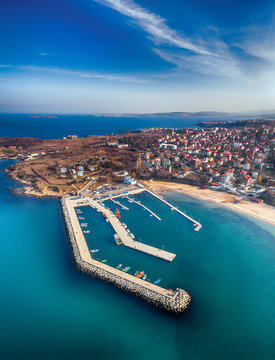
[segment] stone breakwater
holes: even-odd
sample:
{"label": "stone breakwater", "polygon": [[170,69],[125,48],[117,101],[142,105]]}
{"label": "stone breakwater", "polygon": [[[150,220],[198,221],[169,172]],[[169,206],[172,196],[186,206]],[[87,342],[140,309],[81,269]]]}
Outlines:
{"label": "stone breakwater", "polygon": [[[110,283],[123,290],[132,293],[157,306],[176,313],[183,312],[188,306],[191,300],[190,295],[182,289],[177,288],[176,290],[171,293],[164,294],[155,290],[149,289],[146,282],[128,274],[121,272],[120,276],[117,270],[107,265],[94,260],[90,262],[84,261],[81,256],[80,251],[68,209],[66,203],[66,197],[61,198],[61,204],[64,218],[72,252],[77,268],[83,272],[89,275]],[[153,286],[161,290],[165,290],[160,287]],[[134,280],[130,280],[131,276]]]}

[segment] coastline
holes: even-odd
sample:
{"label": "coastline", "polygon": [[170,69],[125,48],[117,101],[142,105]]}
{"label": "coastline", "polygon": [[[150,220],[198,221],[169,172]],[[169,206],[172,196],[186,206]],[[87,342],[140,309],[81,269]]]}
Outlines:
{"label": "coastline", "polygon": [[160,181],[139,181],[144,185],[157,193],[164,193],[169,191],[174,192],[178,192],[189,196],[198,199],[212,202],[239,213],[256,218],[269,224],[275,226],[275,207],[270,206],[264,203],[260,204],[251,202],[243,199],[237,203],[235,201],[236,196],[232,194],[226,192],[216,191],[208,189],[202,189],[195,186],[184,184],[170,182]]}

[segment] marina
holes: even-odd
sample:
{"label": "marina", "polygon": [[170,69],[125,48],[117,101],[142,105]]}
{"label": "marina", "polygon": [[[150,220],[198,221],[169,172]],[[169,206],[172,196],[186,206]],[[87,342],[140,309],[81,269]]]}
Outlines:
{"label": "marina", "polygon": [[104,213],[108,219],[114,230],[118,235],[123,245],[131,248],[162,259],[168,261],[173,261],[176,256],[176,254],[160,249],[154,247],[140,242],[135,241],[131,236],[131,233],[127,231],[120,221],[114,213],[106,208],[96,201],[88,197],[88,203],[98,210],[100,212]]}
{"label": "marina", "polygon": [[[107,258],[100,261],[93,259],[93,252],[89,250],[75,211],[75,207],[84,206],[76,201],[66,197],[62,199],[62,205],[66,224],[69,230],[70,238],[74,246],[73,249],[74,254],[77,254],[76,260],[79,268],[84,271],[89,273],[94,276],[102,278],[103,280],[111,282],[127,291],[133,292],[158,306],[163,307],[170,311],[179,312],[183,311],[188,305],[190,301],[190,295],[181,289],[175,289],[172,293],[166,289],[158,286],[150,282],[146,281],[147,275],[142,271],[138,273],[138,277],[127,273],[131,267],[127,266],[123,268],[121,264],[115,268],[106,264]],[[111,226],[114,222],[116,227],[118,221],[124,231],[129,236],[125,229],[114,214],[110,217],[109,211],[102,207],[103,209],[99,208],[97,201],[94,207],[100,211],[104,209],[106,216],[109,218]],[[151,252],[154,248],[154,252],[163,251],[152,247],[149,247]],[[148,245],[138,243],[141,245],[148,247]],[[88,204],[92,201],[89,197]]]}

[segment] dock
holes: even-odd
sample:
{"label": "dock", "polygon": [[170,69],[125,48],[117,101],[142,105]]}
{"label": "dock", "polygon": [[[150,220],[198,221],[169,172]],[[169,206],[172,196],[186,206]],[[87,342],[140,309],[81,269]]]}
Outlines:
{"label": "dock", "polygon": [[137,201],[132,198],[127,197],[129,196],[123,196],[129,201],[135,203],[140,206],[142,207],[150,213],[156,218],[160,221],[161,221],[161,218],[158,216],[152,211],[140,202]]}
{"label": "dock", "polygon": [[124,209],[124,210],[128,210],[130,209],[119,202],[115,200],[112,198],[110,200],[117,205],[118,205]]}
{"label": "dock", "polygon": [[114,230],[119,236],[124,246],[126,246],[135,250],[140,251],[145,253],[162,259],[170,262],[173,261],[176,256],[176,254],[171,253],[164,250],[153,247],[136,241],[132,239],[132,238],[112,211],[109,210],[105,207],[100,204],[96,201],[88,197],[88,203],[94,208],[105,214],[108,219]]}
{"label": "dock", "polygon": [[188,306],[191,299],[190,295],[182,289],[178,288],[174,290],[168,290],[124,272],[98,261],[92,258],[74,208],[79,206],[78,202],[65,195],[61,200],[62,209],[72,251],[77,267],[82,271],[92,276],[111,283],[125,291],[131,292],[152,303],[169,311],[176,312],[183,312]]}
{"label": "dock", "polygon": [[152,195],[153,196],[157,198],[171,208],[171,210],[173,210],[177,212],[186,218],[194,224],[194,226],[197,226],[193,229],[196,231],[199,231],[202,227],[202,225],[197,221],[192,218],[177,208],[168,202],[162,197],[146,188],[146,191]]}

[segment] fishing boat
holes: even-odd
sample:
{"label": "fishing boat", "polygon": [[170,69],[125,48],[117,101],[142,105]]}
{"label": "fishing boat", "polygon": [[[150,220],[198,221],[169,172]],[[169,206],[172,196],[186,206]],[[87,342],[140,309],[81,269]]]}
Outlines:
{"label": "fishing boat", "polygon": [[144,271],[139,272],[136,276],[138,278],[142,277],[144,275]]}
{"label": "fishing boat", "polygon": [[130,235],[130,230],[128,229],[127,230],[127,231]]}
{"label": "fishing boat", "polygon": [[158,279],[154,282],[154,284],[158,284],[162,279],[160,278]]}
{"label": "fishing boat", "polygon": [[118,209],[116,209],[115,211],[115,215],[120,221],[121,217],[120,213]]}
{"label": "fishing boat", "polygon": [[87,223],[81,223],[81,225],[80,223],[81,227],[87,227]]}
{"label": "fishing boat", "polygon": [[99,249],[94,249],[89,251],[92,253],[95,253],[99,251]]}
{"label": "fishing boat", "polygon": [[84,220],[84,217],[79,217],[80,220]]}
{"label": "fishing boat", "polygon": [[106,214],[102,212],[103,217],[106,218],[107,218]]}
{"label": "fishing boat", "polygon": [[122,265],[123,264],[119,264],[116,268],[117,269],[121,269]]}
{"label": "fishing boat", "polygon": [[128,272],[130,269],[130,267],[128,267],[130,266],[126,267],[121,271]]}
{"label": "fishing boat", "polygon": [[145,273],[142,278],[144,280],[148,279],[147,278],[147,275]]}
{"label": "fishing boat", "polygon": [[118,234],[114,234],[114,238],[117,245],[121,245],[122,243],[122,242]]}
{"label": "fishing boat", "polygon": [[109,219],[107,218],[105,219],[107,223],[109,223]]}
{"label": "fishing boat", "polygon": [[130,235],[133,240],[135,237],[131,232]]}
{"label": "fishing boat", "polygon": [[87,234],[91,232],[88,230],[84,230],[83,233],[87,233]]}
{"label": "fishing boat", "polygon": [[127,225],[124,223],[122,223],[123,227],[126,229],[127,229]]}
{"label": "fishing boat", "polygon": [[105,263],[109,260],[105,259],[100,262]]}

